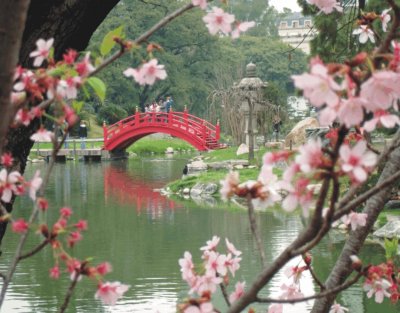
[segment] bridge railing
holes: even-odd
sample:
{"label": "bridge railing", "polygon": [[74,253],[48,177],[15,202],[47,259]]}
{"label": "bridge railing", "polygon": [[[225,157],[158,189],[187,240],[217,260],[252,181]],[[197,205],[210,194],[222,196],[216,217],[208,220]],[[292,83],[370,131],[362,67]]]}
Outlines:
{"label": "bridge railing", "polygon": [[198,140],[202,141],[207,145],[208,142],[217,142],[220,137],[220,131],[219,124],[215,125],[196,116],[189,114],[186,109],[184,112],[153,112],[139,113],[138,111],[133,115],[126,118],[110,126],[103,125],[104,137],[104,145],[107,146],[107,142],[111,140],[115,136],[130,129],[149,126],[165,127],[170,128],[177,128],[185,131],[198,138]]}

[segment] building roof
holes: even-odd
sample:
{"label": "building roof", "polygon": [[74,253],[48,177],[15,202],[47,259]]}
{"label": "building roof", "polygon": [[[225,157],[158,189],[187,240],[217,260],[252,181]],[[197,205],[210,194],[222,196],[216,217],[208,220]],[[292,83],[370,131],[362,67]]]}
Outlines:
{"label": "building roof", "polygon": [[302,13],[298,12],[292,12],[294,13],[290,13],[278,20],[278,23],[283,22],[287,22],[287,25],[290,27],[292,25],[293,21],[298,21],[300,26],[304,26],[304,21],[308,20],[312,20],[312,17],[310,16],[303,16]]}

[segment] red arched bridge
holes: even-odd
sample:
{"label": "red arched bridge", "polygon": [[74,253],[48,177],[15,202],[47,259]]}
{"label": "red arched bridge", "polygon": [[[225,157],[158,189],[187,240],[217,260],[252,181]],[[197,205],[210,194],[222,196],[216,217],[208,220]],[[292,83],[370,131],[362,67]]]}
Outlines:
{"label": "red arched bridge", "polygon": [[110,151],[119,151],[124,150],[136,141],[148,135],[155,133],[162,133],[169,134],[184,140],[199,150],[203,151],[222,148],[224,146],[218,143],[220,136],[220,124],[214,125],[207,121],[190,114],[185,109],[184,112],[153,112],[141,113],[137,111],[134,115],[128,117],[110,126],[103,126],[104,136],[104,149]]}

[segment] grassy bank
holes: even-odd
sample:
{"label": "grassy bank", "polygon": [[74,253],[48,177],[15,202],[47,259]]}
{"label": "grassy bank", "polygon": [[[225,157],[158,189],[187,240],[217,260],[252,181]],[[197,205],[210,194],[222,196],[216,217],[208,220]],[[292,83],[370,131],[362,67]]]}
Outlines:
{"label": "grassy bank", "polygon": [[141,139],[136,142],[127,149],[128,152],[133,152],[139,155],[152,153],[159,154],[164,154],[168,147],[172,147],[176,151],[183,151],[195,152],[195,149],[191,145],[184,141],[177,138],[159,138],[148,137]]}
{"label": "grassy bank", "polygon": [[[214,183],[218,185],[220,181],[224,179],[229,170],[226,169],[210,170],[205,172],[201,172],[196,176],[189,176],[184,179],[180,179],[172,182],[167,185],[174,193],[185,188],[192,188],[197,183]],[[238,156],[236,155],[237,147],[230,147],[230,148],[219,150],[215,150],[204,154],[204,160],[206,163],[215,162],[219,162],[237,159],[247,159],[249,154],[245,154]],[[255,152],[255,160],[250,162],[258,167],[254,168],[246,168],[238,170],[240,175],[240,181],[242,182],[250,180],[256,180],[259,174],[263,156],[266,152],[268,150],[264,148]],[[282,175],[282,170],[276,167],[273,172],[278,175]]]}

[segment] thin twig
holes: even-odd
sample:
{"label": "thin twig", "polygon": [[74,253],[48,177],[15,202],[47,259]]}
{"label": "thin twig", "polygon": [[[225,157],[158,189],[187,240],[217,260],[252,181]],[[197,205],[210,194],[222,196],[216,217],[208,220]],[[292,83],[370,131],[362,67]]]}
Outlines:
{"label": "thin twig", "polygon": [[224,299],[228,307],[232,306],[231,305],[230,300],[229,302],[229,297],[227,292],[225,284],[223,283],[224,282],[220,283],[220,288]]}
{"label": "thin twig", "polygon": [[42,250],[46,245],[50,243],[51,242],[47,239],[40,244],[36,247],[30,251],[22,255],[18,258],[18,261],[20,261],[27,258],[32,256]]}
{"label": "thin twig", "polygon": [[72,295],[75,288],[77,284],[80,274],[76,269],[75,272],[74,278],[71,283],[68,289],[63,303],[61,307],[60,308],[60,313],[64,313],[66,309],[67,308]]}
{"label": "thin twig", "polygon": [[346,289],[357,282],[363,275],[362,272],[357,274],[354,278],[336,287],[322,292],[314,295],[296,299],[285,299],[263,298],[256,298],[256,302],[265,303],[290,303],[290,304],[302,302],[314,299],[326,297],[332,294],[334,294]]}
{"label": "thin twig", "polygon": [[249,217],[250,226],[252,233],[252,234],[256,241],[257,247],[259,251],[261,262],[263,267],[266,266],[266,259],[264,250],[260,234],[257,225],[254,212],[254,207],[252,203],[252,198],[250,192],[247,196],[248,215]]}

